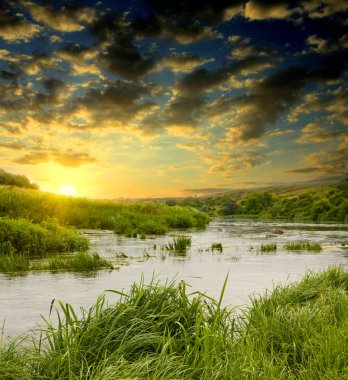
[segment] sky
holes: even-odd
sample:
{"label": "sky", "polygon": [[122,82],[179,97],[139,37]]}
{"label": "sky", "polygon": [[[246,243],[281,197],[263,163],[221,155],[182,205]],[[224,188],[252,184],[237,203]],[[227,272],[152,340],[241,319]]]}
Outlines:
{"label": "sky", "polygon": [[330,182],[347,177],[348,119],[348,2],[344,0],[268,1],[191,0],[53,1],[1,0],[0,5],[0,167],[13,173],[26,175],[44,191],[97,198],[118,198],[196,196],[239,188],[263,187],[280,184]]}

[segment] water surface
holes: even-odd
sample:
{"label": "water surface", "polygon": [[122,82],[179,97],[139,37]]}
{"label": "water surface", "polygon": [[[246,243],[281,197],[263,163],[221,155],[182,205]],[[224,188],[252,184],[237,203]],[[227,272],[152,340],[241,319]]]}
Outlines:
{"label": "water surface", "polygon": [[[107,289],[128,290],[131,284],[139,281],[143,275],[146,283],[154,276],[162,282],[168,279],[186,280],[192,287],[192,291],[197,290],[205,292],[214,297],[218,297],[226,276],[229,272],[229,278],[224,299],[225,304],[236,306],[248,304],[250,294],[261,293],[277,284],[296,280],[308,270],[324,269],[333,264],[341,264],[348,269],[348,247],[341,247],[341,242],[348,241],[347,225],[331,224],[314,224],[275,222],[270,223],[245,220],[214,219],[205,230],[192,230],[184,233],[192,235],[192,247],[186,256],[176,256],[161,250],[160,247],[180,232],[176,231],[164,236],[144,240],[132,238],[120,237],[109,231],[96,231],[86,230],[80,232],[90,239],[92,251],[116,261],[121,269],[115,271],[105,270],[92,273],[62,273],[41,272],[18,275],[0,274],[0,323],[5,320],[5,336],[15,336],[35,326],[41,315],[47,316],[52,299],[58,299],[72,304],[76,307],[92,305],[100,293]],[[281,248],[287,241],[306,240],[319,243],[324,247],[320,253],[288,253]],[[264,243],[276,243],[279,251],[273,255],[258,255],[258,248]],[[210,252],[211,243],[222,243],[224,252]],[[273,228],[281,228],[285,234],[275,236],[270,233]],[[121,252],[128,258],[116,259]],[[110,301],[116,296],[109,293]]]}

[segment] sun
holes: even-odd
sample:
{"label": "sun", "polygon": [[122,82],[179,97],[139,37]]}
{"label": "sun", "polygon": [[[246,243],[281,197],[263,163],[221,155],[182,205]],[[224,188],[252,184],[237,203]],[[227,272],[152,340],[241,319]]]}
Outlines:
{"label": "sun", "polygon": [[58,192],[63,195],[77,197],[78,195],[78,193],[76,188],[74,185],[63,183],[61,183]]}

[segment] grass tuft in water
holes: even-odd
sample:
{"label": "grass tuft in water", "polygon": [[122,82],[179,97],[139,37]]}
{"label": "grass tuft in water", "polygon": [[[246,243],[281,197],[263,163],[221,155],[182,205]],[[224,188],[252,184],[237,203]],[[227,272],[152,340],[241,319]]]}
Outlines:
{"label": "grass tuft in water", "polygon": [[306,241],[300,241],[296,242],[290,242],[284,245],[284,249],[288,251],[307,251],[320,252],[322,249],[321,245],[318,243],[313,243]]}
{"label": "grass tuft in water", "polygon": [[188,248],[191,246],[191,242],[192,240],[190,236],[184,235],[180,235],[176,237],[170,242],[168,242],[163,246],[165,250],[167,250],[176,253],[186,253]]}
{"label": "grass tuft in water", "polygon": [[220,243],[212,243],[211,246],[211,250],[213,251],[217,251],[222,252],[223,250],[222,244]]}
{"label": "grass tuft in water", "polygon": [[277,249],[277,244],[273,243],[269,243],[271,244],[261,244],[260,249],[256,252],[259,254],[272,254],[276,253]]}
{"label": "grass tuft in water", "polygon": [[58,271],[62,270],[69,271],[89,271],[101,269],[114,269],[112,264],[107,260],[101,257],[96,253],[92,253],[80,252],[74,255],[65,257],[58,256],[51,258],[44,262],[37,262],[31,266],[31,270],[43,270]]}

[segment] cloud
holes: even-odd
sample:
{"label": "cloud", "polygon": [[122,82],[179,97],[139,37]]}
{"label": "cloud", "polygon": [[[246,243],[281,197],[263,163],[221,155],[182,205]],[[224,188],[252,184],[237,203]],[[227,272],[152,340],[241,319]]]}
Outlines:
{"label": "cloud", "polygon": [[201,40],[214,38],[218,37],[217,33],[212,29],[211,25],[217,25],[232,18],[240,12],[244,1],[234,1],[232,5],[228,0],[219,1],[215,3],[207,0],[199,1],[178,2],[173,0],[163,2],[156,0],[146,0],[142,2],[148,9],[148,15],[144,17],[137,17],[133,19],[131,25],[134,31],[138,36],[145,37],[155,37],[159,38],[168,37],[177,42],[183,44],[189,44]]}
{"label": "cloud", "polygon": [[142,55],[139,50],[128,37],[117,38],[100,53],[98,58],[101,65],[108,71],[119,75],[128,79],[134,79],[144,75],[154,68],[155,62],[153,58],[149,55]]}
{"label": "cloud", "polygon": [[26,42],[30,40],[39,34],[40,28],[38,25],[28,22],[21,13],[17,12],[10,7],[10,3],[6,1],[0,8],[0,37],[4,40],[9,43],[17,42]]}
{"label": "cloud", "polygon": [[81,128],[103,128],[112,127],[127,128],[134,119],[144,112],[146,114],[156,106],[154,102],[143,99],[143,96],[151,94],[151,86],[145,86],[138,83],[134,83],[121,81],[116,81],[108,84],[104,89],[91,88],[87,89],[85,94],[76,99],[67,110],[67,116],[72,120],[76,118],[83,120]]}
{"label": "cloud", "polygon": [[327,90],[322,94],[319,92],[306,94],[301,99],[301,103],[292,110],[287,119],[292,122],[296,122],[301,115],[305,115],[325,112],[326,114],[327,121],[339,122],[343,125],[348,125],[348,90],[343,87],[339,87],[334,90]]}
{"label": "cloud", "polygon": [[33,18],[49,27],[49,28],[63,32],[74,32],[83,30],[86,24],[92,23],[96,16],[96,13],[94,9],[77,5],[67,3],[62,8],[56,8],[52,5],[42,5],[34,2],[24,1],[23,4],[31,14]]}
{"label": "cloud", "polygon": [[305,167],[307,168],[302,168],[287,170],[284,172],[288,173],[305,174],[311,173],[319,171],[319,168],[315,167]]}
{"label": "cloud", "polygon": [[65,152],[60,152],[53,150],[46,151],[41,151],[28,153],[16,159],[14,162],[27,165],[36,165],[38,164],[53,161],[51,162],[56,162],[63,166],[68,167],[78,167],[85,164],[97,162],[95,161],[97,160],[86,153],[76,153],[71,151]]}
{"label": "cloud", "polygon": [[321,126],[317,123],[312,122],[307,124],[301,131],[303,135],[295,141],[301,144],[318,143],[325,142],[344,135],[341,131],[329,130]]}
{"label": "cloud", "polygon": [[337,55],[333,54],[319,61],[316,66],[312,67],[308,65],[290,67],[269,76],[255,83],[249,94],[235,98],[227,96],[223,96],[212,104],[208,111],[208,116],[213,117],[217,114],[232,112],[238,110],[231,124],[230,138],[244,142],[260,138],[266,133],[265,126],[276,122],[281,113],[285,112],[297,101],[301,98],[300,90],[306,85],[310,83],[326,83],[327,81],[339,79],[346,69],[347,65],[346,61],[342,60],[342,56],[339,61]]}
{"label": "cloud", "polygon": [[161,59],[156,66],[156,70],[159,71],[165,68],[169,68],[172,72],[177,73],[186,73],[191,71],[197,67],[207,63],[214,62],[213,58],[209,59],[205,59],[196,55],[192,55],[188,53],[184,52],[180,53],[175,53],[175,52]]}
{"label": "cloud", "polygon": [[288,18],[294,11],[294,9],[291,9],[287,1],[280,1],[272,0],[274,1],[256,0],[249,0],[246,4],[244,13],[245,17],[252,20],[275,19],[281,19]]}
{"label": "cloud", "polygon": [[266,157],[264,154],[257,152],[253,150],[237,152],[230,152],[219,155],[209,157],[209,156],[206,157],[206,161],[211,164],[210,172],[222,172],[225,177],[231,177],[237,172],[244,170],[249,170],[261,165],[264,163]]}
{"label": "cloud", "polygon": [[314,19],[328,17],[335,15],[337,13],[342,13],[348,11],[348,3],[344,0],[308,0],[300,4],[302,9],[310,18]]}

